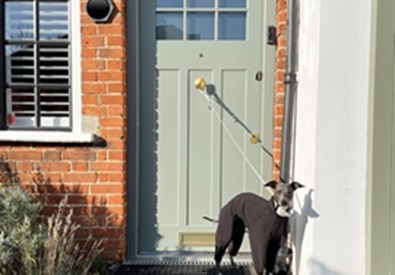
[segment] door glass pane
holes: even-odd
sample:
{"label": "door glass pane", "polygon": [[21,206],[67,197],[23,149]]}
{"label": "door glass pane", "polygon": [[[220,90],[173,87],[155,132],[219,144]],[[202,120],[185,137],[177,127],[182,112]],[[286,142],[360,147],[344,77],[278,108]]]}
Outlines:
{"label": "door glass pane", "polygon": [[246,12],[220,12],[219,15],[218,38],[220,40],[246,40]]}
{"label": "door glass pane", "polygon": [[[246,6],[246,0],[219,0],[219,7],[222,8],[245,8]],[[255,1],[257,0],[253,0],[251,1]]]}
{"label": "door glass pane", "polygon": [[210,13],[202,12],[198,13],[192,12],[187,13],[187,23],[188,27],[187,30],[188,40],[214,40],[214,13]]}
{"label": "door glass pane", "polygon": [[156,15],[156,39],[161,40],[165,39],[168,40],[179,40],[183,39],[183,12],[158,12]]}
{"label": "door glass pane", "polygon": [[13,2],[5,2],[5,38],[8,39],[15,40],[30,39],[34,38],[34,27],[33,14],[34,16],[33,7],[33,2],[28,2],[17,1]]}
{"label": "door glass pane", "polygon": [[183,0],[156,0],[156,4],[157,8],[182,8],[183,6]]}
{"label": "door glass pane", "polygon": [[214,6],[214,0],[188,0],[188,7],[191,8],[213,8]]}

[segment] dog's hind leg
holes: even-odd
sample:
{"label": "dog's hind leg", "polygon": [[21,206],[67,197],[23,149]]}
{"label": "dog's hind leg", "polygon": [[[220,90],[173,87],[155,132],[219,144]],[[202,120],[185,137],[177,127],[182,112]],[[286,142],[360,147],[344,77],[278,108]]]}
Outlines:
{"label": "dog's hind leg", "polygon": [[241,246],[245,232],[245,227],[244,222],[239,218],[237,216],[233,222],[232,239],[228,249],[232,266],[235,266],[235,263],[233,259],[237,254]]}
{"label": "dog's hind leg", "polygon": [[220,265],[222,258],[225,253],[226,249],[226,246],[216,246],[215,249],[215,253],[214,257],[216,265],[216,270],[217,274],[221,274],[220,269]]}
{"label": "dog's hind leg", "polygon": [[215,249],[215,253],[214,257],[217,269],[218,273],[220,269],[220,264],[223,257],[232,239],[233,223],[233,218],[229,207],[224,207],[221,211],[219,217],[215,240],[216,245]]}

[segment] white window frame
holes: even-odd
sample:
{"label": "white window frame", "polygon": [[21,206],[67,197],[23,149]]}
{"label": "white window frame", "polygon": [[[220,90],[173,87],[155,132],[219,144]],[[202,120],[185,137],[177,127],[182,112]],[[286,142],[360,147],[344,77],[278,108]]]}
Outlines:
{"label": "white window frame", "polygon": [[71,13],[70,17],[71,35],[71,75],[72,79],[71,88],[71,109],[72,126],[71,131],[64,131],[22,130],[4,130],[0,131],[0,142],[26,142],[49,143],[92,143],[94,140],[94,134],[82,132],[82,109],[81,76],[81,42],[80,19],[80,0],[70,0],[69,2]]}

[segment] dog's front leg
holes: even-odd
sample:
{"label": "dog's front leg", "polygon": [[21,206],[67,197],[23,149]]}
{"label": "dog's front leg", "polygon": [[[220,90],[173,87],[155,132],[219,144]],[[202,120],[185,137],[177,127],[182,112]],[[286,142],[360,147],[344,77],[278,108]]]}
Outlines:
{"label": "dog's front leg", "polygon": [[275,264],[278,257],[279,251],[281,244],[281,238],[272,238],[269,242],[267,253],[266,266],[265,266],[267,274],[271,274],[274,273],[275,269]]}
{"label": "dog's front leg", "polygon": [[250,243],[252,256],[256,272],[259,275],[263,275],[264,268],[266,265],[267,255],[267,251],[270,237],[269,234],[265,234],[265,231],[258,227],[249,230],[249,232]]}

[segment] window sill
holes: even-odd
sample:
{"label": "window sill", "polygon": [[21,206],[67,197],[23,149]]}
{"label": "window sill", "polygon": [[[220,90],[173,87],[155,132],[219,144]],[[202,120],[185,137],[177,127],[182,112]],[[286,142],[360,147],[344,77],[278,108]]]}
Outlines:
{"label": "window sill", "polygon": [[70,132],[48,131],[16,131],[9,130],[7,131],[0,131],[0,142],[13,142],[46,143],[72,143],[79,144],[90,143],[94,143],[95,139],[95,135],[90,133],[81,133],[83,132],[76,133]]}

